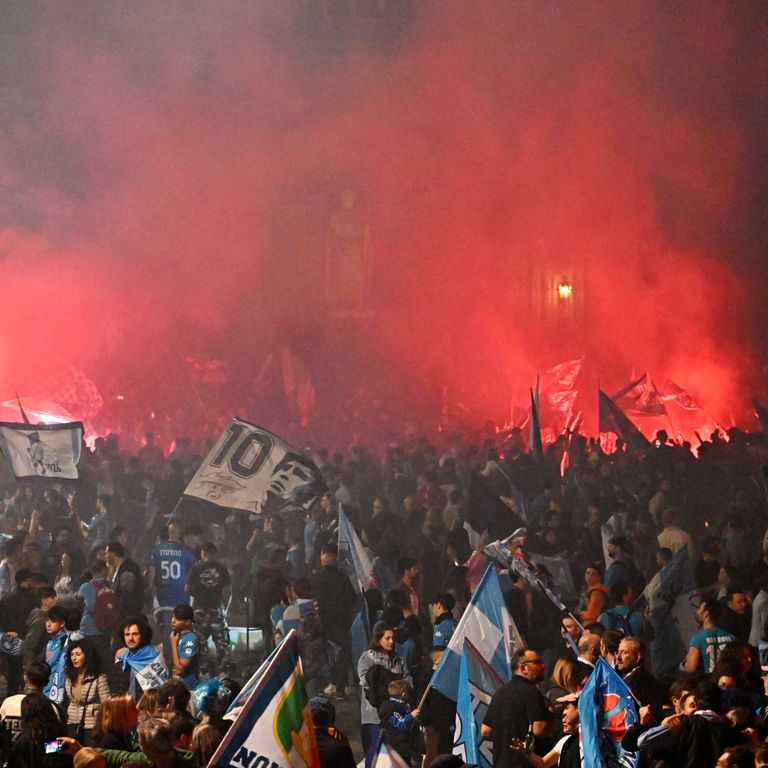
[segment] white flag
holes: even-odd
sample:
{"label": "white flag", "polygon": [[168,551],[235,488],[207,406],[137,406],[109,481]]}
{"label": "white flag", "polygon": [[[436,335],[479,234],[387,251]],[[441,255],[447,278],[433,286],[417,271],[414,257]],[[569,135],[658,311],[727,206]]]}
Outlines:
{"label": "white flag", "polygon": [[16,479],[41,478],[54,481],[79,479],[77,465],[79,461],[83,435],[83,424],[79,422],[50,425],[37,425],[0,422],[0,448]]}
{"label": "white flag", "polygon": [[365,590],[375,586],[375,580],[373,568],[369,557],[354,529],[340,505],[339,506],[338,553],[339,568],[344,572],[350,575],[354,575],[361,590]]}
{"label": "white flag", "polygon": [[254,768],[260,766],[275,768],[316,768],[320,765],[314,729],[298,653],[296,630],[291,630],[269,659],[260,677],[249,693],[230,728],[208,763],[209,768]]}
{"label": "white flag", "polygon": [[271,432],[236,417],[220,437],[188,485],[184,495],[198,498],[222,507],[261,513],[271,497],[286,503],[300,504],[325,489],[320,471],[312,460]]}

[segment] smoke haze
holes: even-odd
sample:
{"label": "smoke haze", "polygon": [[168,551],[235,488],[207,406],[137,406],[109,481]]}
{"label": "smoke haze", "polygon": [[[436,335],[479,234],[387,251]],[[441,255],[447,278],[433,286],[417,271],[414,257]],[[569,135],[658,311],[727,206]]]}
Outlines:
{"label": "smoke haze", "polygon": [[[265,0],[259,2],[3,3],[0,11],[0,264],[5,309],[0,316],[0,383],[8,393],[34,380],[40,358],[55,354],[82,367],[110,395],[128,381],[166,382],[187,354],[226,359],[239,382],[253,381],[270,351],[287,345],[307,364],[326,409],[362,387],[387,407],[407,391],[415,409],[432,407],[445,391],[480,417],[504,415],[511,397],[521,404],[536,372],[568,358],[586,357],[583,390],[619,388],[636,369],[681,383],[723,422],[748,415],[747,394],[764,391],[768,89],[768,7],[760,2],[532,2]],[[356,191],[355,213],[370,234],[370,277],[355,313],[340,313],[325,290],[329,226],[346,190]],[[550,293],[559,281],[574,286],[569,304]],[[240,414],[270,425],[268,415]]]}

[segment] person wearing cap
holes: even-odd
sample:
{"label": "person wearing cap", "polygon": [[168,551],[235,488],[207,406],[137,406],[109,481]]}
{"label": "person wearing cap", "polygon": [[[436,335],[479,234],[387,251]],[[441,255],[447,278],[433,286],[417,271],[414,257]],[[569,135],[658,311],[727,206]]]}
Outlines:
{"label": "person wearing cap", "polygon": [[537,651],[530,649],[519,649],[512,658],[514,672],[511,681],[503,685],[493,694],[481,726],[481,733],[483,738],[492,740],[493,768],[515,768],[529,765],[525,758],[509,748],[512,739],[524,740],[530,727],[535,737],[542,737],[549,728],[551,713],[548,703],[537,686],[544,676],[544,663]]}
{"label": "person wearing cap", "polygon": [[526,750],[524,741],[512,738],[509,747],[517,753],[523,754],[526,760],[536,768],[549,768],[556,765],[562,768],[581,768],[581,762],[579,739],[579,719],[578,702],[579,692],[575,692],[556,699],[556,703],[562,706],[562,721],[563,737],[557,741],[552,750],[542,757]]}
{"label": "person wearing cap", "polygon": [[336,710],[330,699],[324,696],[314,696],[308,701],[315,730],[315,734],[318,751],[320,768],[357,768],[353,753],[346,736],[335,728]]}

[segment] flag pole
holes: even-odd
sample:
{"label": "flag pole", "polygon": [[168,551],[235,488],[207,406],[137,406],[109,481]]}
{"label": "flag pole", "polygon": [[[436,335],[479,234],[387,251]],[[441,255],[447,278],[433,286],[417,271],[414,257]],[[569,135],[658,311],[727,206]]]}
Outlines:
{"label": "flag pole", "polygon": [[183,493],[177,502],[172,511],[168,519],[167,524],[168,525],[173,522],[180,505],[184,498]]}
{"label": "flag pole", "polygon": [[31,424],[31,423],[22,405],[17,390],[15,393],[20,413],[25,424]]}
{"label": "flag pole", "polygon": [[417,709],[421,709],[423,706],[429,693],[432,688],[431,682],[429,683],[420,699],[418,704]]}

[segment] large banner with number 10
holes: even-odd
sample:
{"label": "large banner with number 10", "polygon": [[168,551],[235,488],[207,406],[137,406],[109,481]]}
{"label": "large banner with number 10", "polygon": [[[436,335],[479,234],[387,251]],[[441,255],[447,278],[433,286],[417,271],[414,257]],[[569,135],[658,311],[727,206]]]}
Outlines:
{"label": "large banner with number 10", "polygon": [[206,457],[185,491],[185,496],[194,497],[222,507],[239,509],[260,514],[264,512],[268,502],[273,499],[278,502],[277,507],[290,503],[299,504],[324,491],[324,483],[320,471],[311,459],[271,432],[241,419],[234,418]]}

